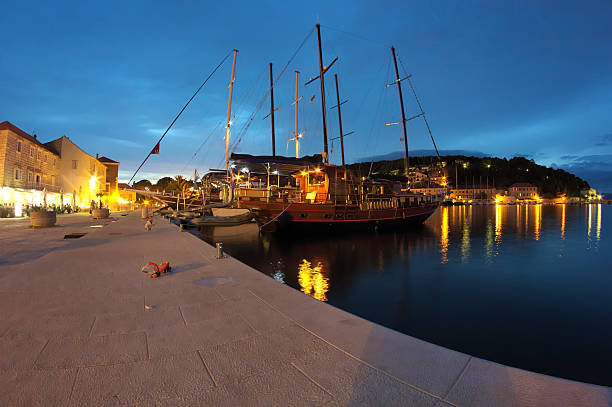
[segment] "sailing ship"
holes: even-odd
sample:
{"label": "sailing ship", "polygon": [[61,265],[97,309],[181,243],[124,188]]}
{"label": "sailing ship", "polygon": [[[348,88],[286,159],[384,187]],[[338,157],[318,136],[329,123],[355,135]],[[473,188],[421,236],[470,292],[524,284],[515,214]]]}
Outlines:
{"label": "sailing ship", "polygon": [[[344,136],[349,134],[343,134],[337,74],[335,77],[338,115],[340,128],[340,141],[342,153],[342,167],[329,163],[324,80],[325,74],[337,59],[325,67],[322,58],[320,26],[316,24],[319,60],[319,75],[305,84],[319,80],[321,93],[324,153],[316,155],[299,157],[298,106],[297,84],[298,72],[296,72],[295,126],[296,158],[276,156],[274,146],[274,126],[272,122],[273,156],[255,156],[244,154],[233,154],[228,158],[228,152],[230,116],[229,111],[226,139],[226,170],[232,180],[238,184],[235,205],[239,208],[250,209],[261,230],[277,232],[299,230],[322,232],[339,229],[367,229],[404,227],[424,222],[440,205],[434,197],[410,192],[408,186],[408,154],[406,122],[411,119],[406,119],[403,104],[401,82],[408,77],[400,79],[394,47],[391,48],[395,67],[396,79],[392,85],[397,85],[401,109],[405,151],[404,161],[406,177],[389,176],[371,177],[358,177],[346,167],[344,160]],[[274,111],[272,74],[271,76],[271,111],[272,121]],[[421,108],[421,114],[414,117],[425,116]]]}

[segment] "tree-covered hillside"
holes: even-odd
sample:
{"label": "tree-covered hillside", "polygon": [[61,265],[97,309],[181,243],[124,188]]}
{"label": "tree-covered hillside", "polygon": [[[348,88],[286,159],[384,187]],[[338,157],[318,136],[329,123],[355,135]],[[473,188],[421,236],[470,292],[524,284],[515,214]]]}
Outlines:
{"label": "tree-covered hillside", "polygon": [[[516,182],[528,182],[539,187],[544,197],[550,197],[565,194],[569,196],[578,196],[581,189],[589,188],[589,184],[580,178],[566,171],[559,169],[554,169],[537,164],[532,160],[521,157],[515,157],[510,159],[489,157],[444,156],[440,158],[445,163],[444,172],[447,177],[449,186],[453,187],[457,184],[455,178],[456,173],[459,186],[485,184],[487,178],[489,186],[493,184],[500,189],[504,189]],[[366,176],[370,174],[403,174],[404,168],[403,158],[398,160],[357,163],[348,166],[360,176]],[[436,166],[437,157],[410,157],[410,167]]]}

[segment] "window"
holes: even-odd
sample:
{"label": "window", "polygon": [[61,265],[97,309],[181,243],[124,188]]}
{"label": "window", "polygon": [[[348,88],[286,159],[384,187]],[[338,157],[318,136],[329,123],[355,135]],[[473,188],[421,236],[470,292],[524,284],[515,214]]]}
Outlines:
{"label": "window", "polygon": [[28,172],[28,182],[31,183],[33,179],[33,174],[30,172]]}
{"label": "window", "polygon": [[37,159],[40,160],[41,158],[41,152],[39,151],[37,151]]}
{"label": "window", "polygon": [[43,159],[44,162],[47,162],[47,154],[44,154]]}
{"label": "window", "polygon": [[18,141],[17,144],[17,152],[21,152],[22,150],[22,145],[21,141]]}
{"label": "window", "polygon": [[106,193],[109,194],[110,192],[110,183],[106,183]]}
{"label": "window", "polygon": [[34,157],[34,148],[32,147],[30,147],[30,157]]}
{"label": "window", "polygon": [[53,158],[53,165],[55,168],[56,164],[56,158]]}
{"label": "window", "polygon": [[51,175],[51,185],[54,186],[56,185],[56,179],[55,175]]}
{"label": "window", "polygon": [[77,169],[77,167],[78,161],[76,160],[72,160],[72,169]]}
{"label": "window", "polygon": [[15,169],[15,180],[20,180],[20,171],[19,169]]}
{"label": "window", "polygon": [[40,174],[39,176],[37,173],[35,180],[36,178],[36,184],[40,184],[41,180]]}

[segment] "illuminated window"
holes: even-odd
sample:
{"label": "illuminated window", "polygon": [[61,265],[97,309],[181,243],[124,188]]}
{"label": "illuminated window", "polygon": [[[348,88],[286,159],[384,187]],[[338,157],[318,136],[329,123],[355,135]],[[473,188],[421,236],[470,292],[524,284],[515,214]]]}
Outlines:
{"label": "illuminated window", "polygon": [[78,161],[76,160],[72,160],[72,169],[77,169]]}
{"label": "illuminated window", "polygon": [[18,141],[17,144],[17,152],[21,152],[22,150],[22,145],[21,141]]}

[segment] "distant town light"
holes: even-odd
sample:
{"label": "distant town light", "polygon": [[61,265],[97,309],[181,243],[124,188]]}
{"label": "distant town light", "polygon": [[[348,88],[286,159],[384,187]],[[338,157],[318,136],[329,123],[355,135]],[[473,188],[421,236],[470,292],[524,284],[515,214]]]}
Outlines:
{"label": "distant town light", "polygon": [[278,173],[278,170],[274,170],[273,173],[275,175],[279,174]]}

